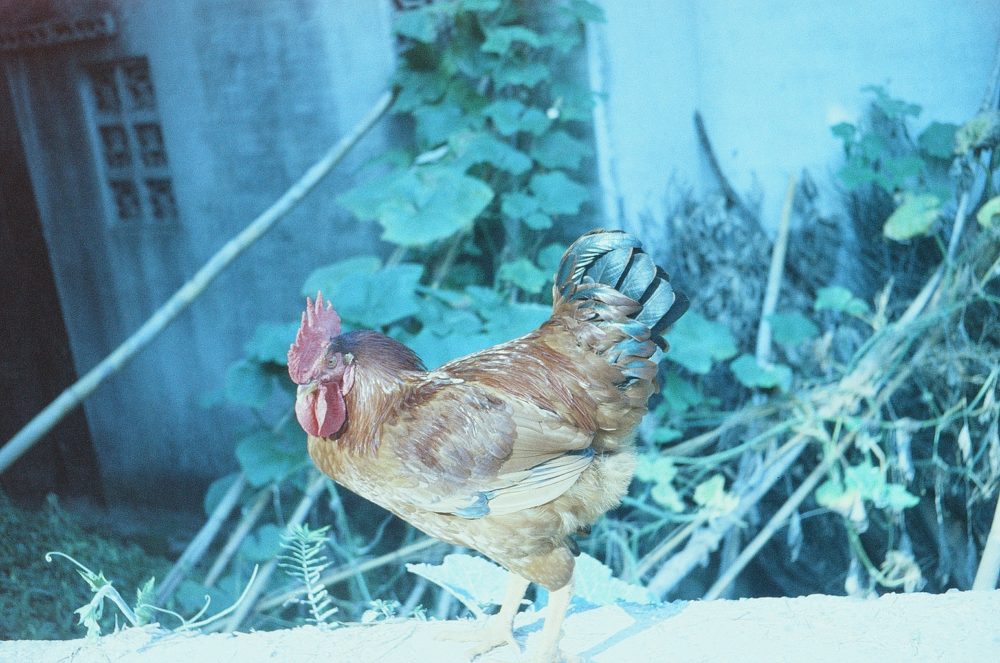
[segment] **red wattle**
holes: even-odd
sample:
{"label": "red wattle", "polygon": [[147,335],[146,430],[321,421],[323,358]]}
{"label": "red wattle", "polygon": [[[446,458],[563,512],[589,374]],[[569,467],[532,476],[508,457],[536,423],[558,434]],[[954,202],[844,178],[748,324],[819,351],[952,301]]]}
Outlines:
{"label": "red wattle", "polygon": [[296,399],[295,408],[296,417],[304,431],[315,437],[330,437],[340,430],[346,419],[346,407],[340,387],[334,383],[320,385],[317,389],[306,395],[301,396]]}
{"label": "red wattle", "polygon": [[346,407],[340,386],[334,383],[320,385],[315,411],[315,418],[318,423],[319,437],[328,437],[338,432],[343,425],[346,418]]}

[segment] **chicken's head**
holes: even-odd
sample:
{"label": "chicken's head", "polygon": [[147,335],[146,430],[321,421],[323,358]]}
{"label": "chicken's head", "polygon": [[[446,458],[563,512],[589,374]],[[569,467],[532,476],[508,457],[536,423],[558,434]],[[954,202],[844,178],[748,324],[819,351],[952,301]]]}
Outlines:
{"label": "chicken's head", "polygon": [[343,427],[346,417],[344,395],[348,393],[353,385],[354,369],[349,357],[330,346],[340,334],[340,318],[327,301],[325,307],[321,292],[317,294],[315,304],[309,298],[296,338],[288,353],[288,368],[291,379],[298,385],[295,410],[299,423],[308,434],[318,437],[329,437],[335,434]]}

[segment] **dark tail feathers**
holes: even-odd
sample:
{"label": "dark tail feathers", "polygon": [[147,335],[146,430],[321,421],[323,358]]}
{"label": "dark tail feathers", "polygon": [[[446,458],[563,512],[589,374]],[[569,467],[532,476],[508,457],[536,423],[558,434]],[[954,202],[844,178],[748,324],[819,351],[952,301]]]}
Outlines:
{"label": "dark tail feathers", "polygon": [[608,362],[620,366],[627,377],[650,379],[667,345],[662,335],[688,308],[688,299],[684,294],[673,289],[666,272],[655,264],[650,256],[644,252],[638,239],[623,231],[598,229],[585,234],[572,244],[563,256],[555,278],[555,303],[579,301],[579,308],[592,310],[597,325],[614,325],[626,336],[608,349]]}

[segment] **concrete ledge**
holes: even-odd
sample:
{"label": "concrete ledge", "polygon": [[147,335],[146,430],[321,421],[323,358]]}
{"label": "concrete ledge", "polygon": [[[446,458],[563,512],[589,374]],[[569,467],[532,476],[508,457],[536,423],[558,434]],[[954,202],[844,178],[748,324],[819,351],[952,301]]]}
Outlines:
{"label": "concrete ledge", "polygon": [[[916,661],[1000,661],[1000,592],[952,592],[941,595],[893,593],[870,601],[819,595],[792,599],[776,598],[702,602],[679,602],[657,606],[634,605],[591,607],[575,605],[565,625],[563,652],[596,663],[663,661],[674,663],[721,661],[834,663]],[[346,661],[350,663],[465,662],[467,644],[441,639],[453,623],[406,621],[368,625],[351,625],[329,631],[306,627],[270,632],[199,635],[167,633],[152,627],[132,629],[93,640],[0,642],[0,661],[107,661],[152,663],[186,661],[238,661],[248,663],[280,660],[284,663]],[[531,649],[540,632],[543,613],[523,613],[518,621],[517,637]],[[493,660],[520,660],[509,648],[495,651]]]}

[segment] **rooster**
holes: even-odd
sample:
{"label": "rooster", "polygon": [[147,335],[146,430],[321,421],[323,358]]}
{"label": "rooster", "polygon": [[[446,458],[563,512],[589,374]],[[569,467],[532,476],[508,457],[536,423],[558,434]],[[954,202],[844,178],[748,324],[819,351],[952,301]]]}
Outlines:
{"label": "rooster", "polygon": [[339,316],[319,292],[314,303],[309,300],[288,359],[289,376],[298,385],[295,415],[308,436],[308,452],[318,468],[345,487],[379,505],[433,537],[477,550],[511,572],[501,609],[474,635],[476,656],[508,643],[518,647],[512,633],[513,621],[530,581],[552,592],[536,660],[556,660],[562,624],[570,599],[576,545],[571,536],[583,533],[626,494],[635,464],[633,438],[656,385],[657,366],[668,346],[661,335],[687,309],[687,298],[672,289],[667,275],[642,249],[639,240],[625,232],[596,230],[581,237],[564,253],[554,279],[552,316],[537,329],[521,337],[450,362],[428,372],[414,352],[395,340],[372,330],[341,333]]}

